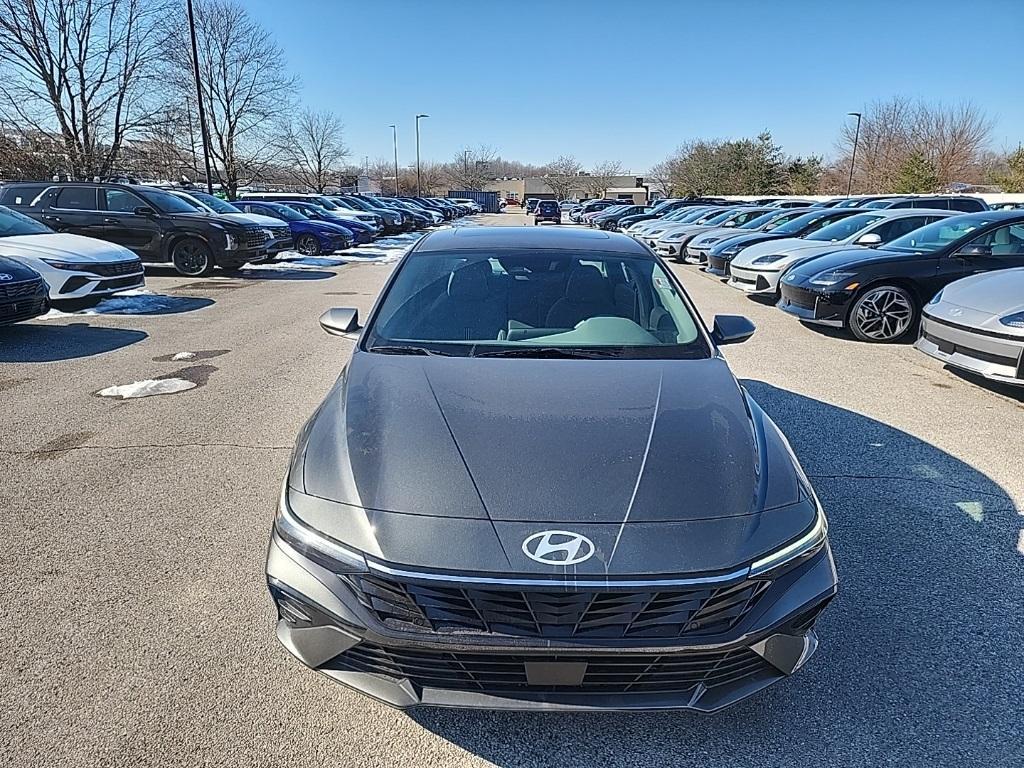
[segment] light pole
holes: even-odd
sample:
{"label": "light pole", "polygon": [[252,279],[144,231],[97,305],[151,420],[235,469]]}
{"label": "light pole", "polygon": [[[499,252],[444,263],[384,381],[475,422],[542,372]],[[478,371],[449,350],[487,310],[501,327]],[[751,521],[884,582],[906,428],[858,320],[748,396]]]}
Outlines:
{"label": "light pole", "polygon": [[192,0],[187,0],[187,9],[191,40],[193,64],[197,99],[198,117],[200,124],[208,194],[213,194],[211,167],[210,160],[209,141],[201,83],[199,61],[197,47],[197,41]]}
{"label": "light pole", "polygon": [[397,127],[394,123],[389,126],[393,131],[394,166],[395,168],[395,196],[400,197],[399,182],[398,154],[397,152]]}
{"label": "light pole", "polygon": [[420,129],[419,124],[421,118],[427,118],[430,116],[426,114],[418,114],[415,116],[416,132],[416,167],[417,189],[417,198],[421,193],[421,181],[420,158]]}
{"label": "light pole", "polygon": [[851,196],[853,176],[854,172],[856,156],[859,139],[859,130],[861,125],[862,113],[856,112],[850,112],[846,115],[857,117],[857,122],[855,132],[855,137],[852,154],[851,161],[848,183],[847,197]]}

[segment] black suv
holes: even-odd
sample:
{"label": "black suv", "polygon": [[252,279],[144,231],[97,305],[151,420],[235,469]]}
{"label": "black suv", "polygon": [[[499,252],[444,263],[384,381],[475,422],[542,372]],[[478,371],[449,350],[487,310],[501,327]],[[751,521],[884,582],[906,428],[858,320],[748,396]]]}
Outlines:
{"label": "black suv", "polygon": [[537,204],[534,214],[534,225],[538,225],[542,222],[547,221],[557,224],[561,224],[561,210],[557,201],[549,200],[540,200]]}
{"label": "black suv", "polygon": [[153,187],[106,183],[66,182],[55,184],[23,183],[5,184],[0,192],[0,199],[7,205],[45,224],[54,230],[92,237],[116,243],[134,251],[143,262],[171,263],[179,273],[188,276],[208,275],[215,266],[230,270],[265,258],[273,233],[255,223],[247,224],[205,214],[175,195]]}

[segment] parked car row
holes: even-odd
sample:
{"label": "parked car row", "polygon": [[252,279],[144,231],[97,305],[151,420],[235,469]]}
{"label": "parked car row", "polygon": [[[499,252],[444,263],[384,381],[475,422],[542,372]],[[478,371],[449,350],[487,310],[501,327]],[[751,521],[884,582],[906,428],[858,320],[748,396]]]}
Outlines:
{"label": "parked car row", "polygon": [[0,249],[4,258],[0,274],[0,326],[44,314],[53,303],[91,301],[144,285],[144,263],[168,263],[183,276],[208,276],[216,267],[230,273],[248,263],[270,260],[292,248],[307,256],[329,253],[368,243],[381,236],[425,228],[480,211],[475,202],[418,197],[389,198],[358,195],[248,194],[234,204],[202,191],[129,184],[70,182],[14,182],[0,186]]}
{"label": "parked car row", "polygon": [[[668,258],[699,266],[744,293],[768,297],[777,307],[804,322],[843,329],[862,342],[896,342],[916,335],[916,348],[946,363],[1001,382],[1024,385],[1024,209],[991,210],[975,197],[864,197],[857,206],[841,201],[789,209],[748,204],[693,206],[631,225],[626,232]],[[961,213],[966,206],[977,212]]]}

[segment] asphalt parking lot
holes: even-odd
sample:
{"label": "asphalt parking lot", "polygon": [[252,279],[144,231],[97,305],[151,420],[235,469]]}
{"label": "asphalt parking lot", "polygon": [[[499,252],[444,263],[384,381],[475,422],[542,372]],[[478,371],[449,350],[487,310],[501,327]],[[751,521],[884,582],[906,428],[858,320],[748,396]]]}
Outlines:
{"label": "asphalt parking lot", "polygon": [[[246,270],[240,278],[186,279],[160,269],[146,275],[153,298],[127,306],[143,314],[73,314],[0,329],[0,456],[6,481],[0,485],[0,560],[4,577],[0,741],[5,766],[121,765],[498,766],[1018,766],[1024,763],[1024,610],[1024,396],[957,376],[907,345],[873,346],[807,327],[687,266],[674,267],[707,320],[717,313],[746,314],[760,329],[748,343],[725,348],[733,369],[789,438],[829,513],[841,593],[819,622],[821,649],[801,673],[721,714],[486,714],[448,710],[393,711],[305,669],[278,646],[261,568],[276,499],[294,435],[336,378],[353,343],[320,332],[316,317],[329,306],[356,306],[365,314],[402,249],[360,249],[362,260],[320,259]],[[124,401],[95,395],[107,387],[169,376],[195,385],[175,394]],[[475,216],[476,223],[527,224],[525,215]]]}

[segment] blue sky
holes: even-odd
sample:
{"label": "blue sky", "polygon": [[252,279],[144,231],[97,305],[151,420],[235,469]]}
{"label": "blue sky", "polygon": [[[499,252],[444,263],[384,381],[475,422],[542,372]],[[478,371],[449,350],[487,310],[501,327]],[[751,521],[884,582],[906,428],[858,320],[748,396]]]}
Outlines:
{"label": "blue sky", "polygon": [[830,154],[844,115],[880,98],[901,95],[948,102],[971,99],[995,120],[994,148],[1016,147],[1024,137],[1024,60],[1016,50],[1024,35],[1024,0],[818,0],[732,0],[692,2],[664,0],[520,0],[512,2],[417,0],[243,0],[251,13],[273,32],[302,83],[302,101],[341,114],[354,161],[391,156],[391,123],[398,123],[400,163],[415,159],[413,117],[418,111],[432,115],[421,123],[423,158],[448,161],[463,147],[487,144],[507,158],[540,163],[571,153],[586,165],[615,159],[639,174],[687,139],[748,136],[768,128],[790,154]]}

